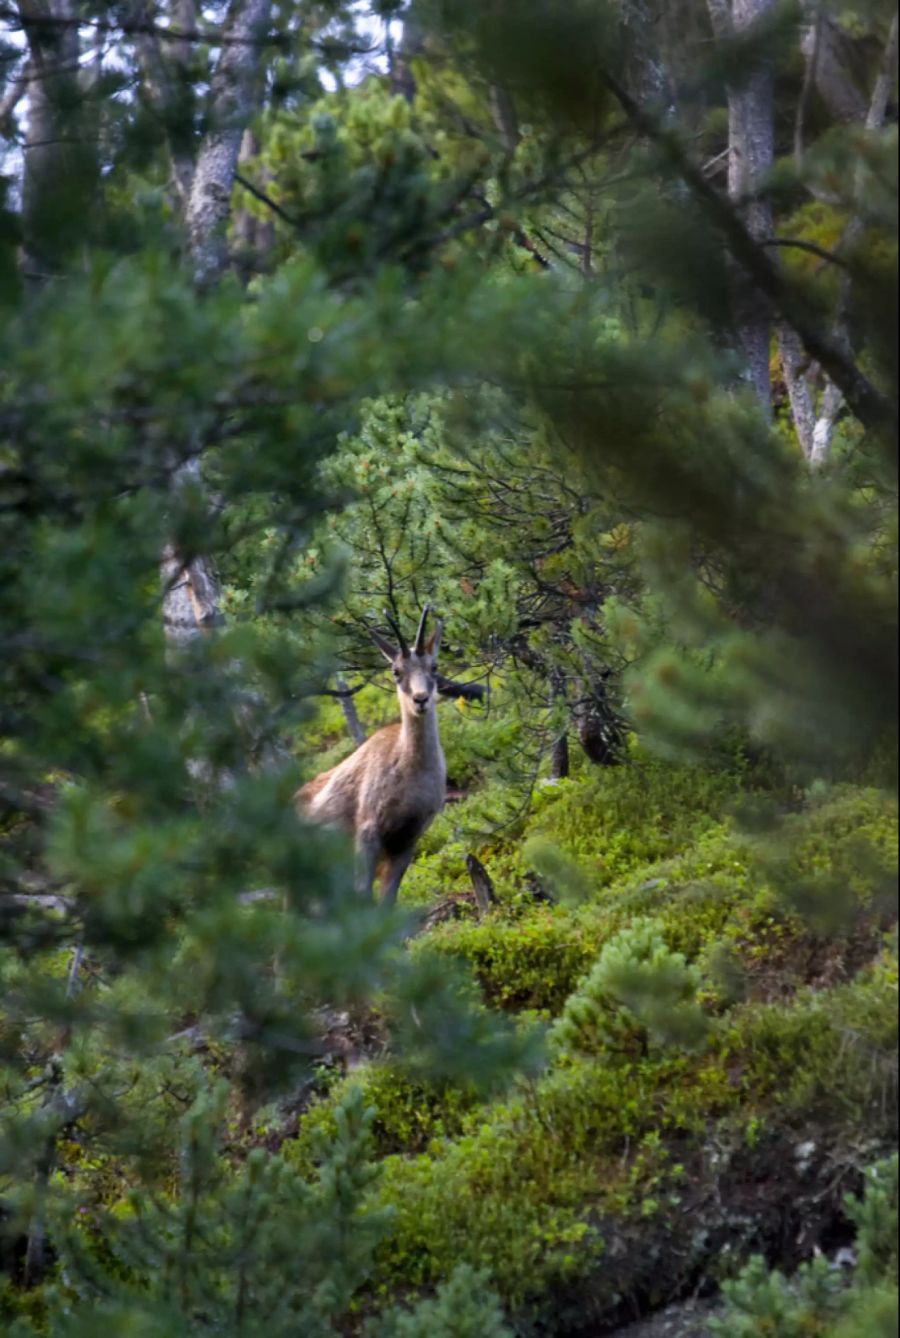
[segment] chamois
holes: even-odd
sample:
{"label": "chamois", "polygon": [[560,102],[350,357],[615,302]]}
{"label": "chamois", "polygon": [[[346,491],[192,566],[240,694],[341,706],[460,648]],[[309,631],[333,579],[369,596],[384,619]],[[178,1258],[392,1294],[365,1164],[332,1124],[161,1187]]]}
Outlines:
{"label": "chamois", "polygon": [[371,898],[376,873],[380,873],[381,900],[393,906],[402,878],[412,859],[419,838],[443,806],[446,788],[446,764],[440,741],[436,712],[438,685],[436,663],[443,625],[438,621],[432,634],[426,638],[426,621],[431,608],[425,604],[411,651],[397,623],[389,618],[399,649],[371,628],[372,638],[391,666],[401,711],[400,721],[381,728],[344,761],[301,787],[294,799],[301,814],[313,820],[343,827],[354,834],[357,861],[356,890]]}

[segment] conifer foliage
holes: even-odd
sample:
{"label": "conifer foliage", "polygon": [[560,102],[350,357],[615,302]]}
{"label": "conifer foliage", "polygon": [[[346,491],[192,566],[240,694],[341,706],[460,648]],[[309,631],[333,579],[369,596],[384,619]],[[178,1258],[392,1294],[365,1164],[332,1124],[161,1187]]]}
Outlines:
{"label": "conifer foliage", "polygon": [[[369,627],[437,603],[447,627],[441,672],[486,687],[480,709],[441,711],[455,799],[484,784],[501,891],[476,930],[487,944],[541,895],[548,925],[595,902],[606,875],[539,835],[519,852],[517,824],[542,784],[584,767],[626,771],[642,747],[770,785],[774,798],[749,797],[767,895],[817,899],[817,934],[841,897],[869,935],[897,913],[885,865],[862,855],[794,859],[789,810],[837,780],[896,787],[896,12],[888,5],[509,0],[117,2],[0,0],[0,1327],[20,1335],[109,1333],[502,1338],[546,1262],[588,1235],[561,1145],[535,1167],[561,1166],[561,1208],[505,1269],[496,1252],[431,1272],[424,1241],[399,1295],[390,1289],[398,1168],[383,1176],[373,1145],[375,1118],[358,1091],[341,1089],[312,1153],[296,1128],[358,1033],[413,1082],[457,1084],[467,1109],[546,1060],[568,1121],[567,1074],[603,1072],[604,1111],[632,1069],[685,1071],[711,1036],[709,986],[693,943],[678,951],[643,907],[596,945],[572,928],[568,971],[597,956],[574,992],[530,989],[559,1007],[543,1052],[547,1016],[508,1019],[485,1005],[473,974],[409,943],[411,917],[355,898],[344,836],[303,826],[292,803],[298,785],[389,714]],[[881,1244],[896,1203],[896,1164],[846,1210],[860,1230],[860,1272],[874,1308],[897,1260]],[[792,1313],[782,1281],[756,1264],[731,1295],[734,1306]],[[821,1265],[801,1277],[804,1304],[850,1323]],[[429,839],[464,857],[477,826],[450,810]],[[626,831],[603,835],[610,862],[632,869]],[[472,1171],[490,1184],[508,1170],[499,1150]],[[456,1153],[482,1146],[469,1124]]]}

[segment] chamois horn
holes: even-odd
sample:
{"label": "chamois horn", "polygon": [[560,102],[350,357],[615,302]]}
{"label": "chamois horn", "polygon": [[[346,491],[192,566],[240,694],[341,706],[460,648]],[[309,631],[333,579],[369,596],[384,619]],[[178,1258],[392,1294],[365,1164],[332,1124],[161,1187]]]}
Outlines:
{"label": "chamois horn", "polygon": [[384,609],[383,614],[387,622],[394,634],[402,654],[405,658],[409,656],[409,647],[398,623],[388,609]]}
{"label": "chamois horn", "polygon": [[418,628],[414,645],[414,650],[417,655],[424,653],[425,647],[425,628],[428,615],[431,611],[431,605],[426,603],[423,608]]}

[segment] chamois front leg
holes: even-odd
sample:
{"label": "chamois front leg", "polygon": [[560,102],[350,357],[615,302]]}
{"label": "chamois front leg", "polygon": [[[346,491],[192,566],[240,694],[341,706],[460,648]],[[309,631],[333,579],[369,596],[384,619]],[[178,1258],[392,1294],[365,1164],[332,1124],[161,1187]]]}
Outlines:
{"label": "chamois front leg", "polygon": [[368,899],[372,899],[374,882],[380,848],[380,839],[377,827],[373,824],[365,824],[356,831],[356,869],[355,886],[357,894]]}
{"label": "chamois front leg", "polygon": [[412,848],[390,858],[381,879],[381,901],[390,907],[395,904],[400,883],[413,858],[414,849]]}

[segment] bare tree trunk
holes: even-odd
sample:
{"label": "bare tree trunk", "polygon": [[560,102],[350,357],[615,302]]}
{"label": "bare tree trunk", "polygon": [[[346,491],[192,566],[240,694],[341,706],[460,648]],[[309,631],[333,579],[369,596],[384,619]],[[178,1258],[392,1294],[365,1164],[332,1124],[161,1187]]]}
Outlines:
{"label": "bare tree trunk", "polygon": [[366,732],[360,720],[356,707],[354,698],[349,689],[345,679],[341,675],[336,681],[342,709],[349,733],[357,745],[364,743],[367,737]]}
{"label": "bare tree trunk", "polygon": [[795,331],[783,322],[778,322],[777,333],[779,355],[796,433],[804,455],[808,460],[812,455],[816,422],[815,400],[810,377],[810,362]]}
{"label": "bare tree trunk", "polygon": [[622,759],[623,735],[622,724],[609,702],[604,683],[600,678],[589,685],[583,696],[574,704],[573,715],[580,743],[587,757],[596,765],[611,766],[619,764]]}
{"label": "bare tree trunk", "polygon": [[472,852],[466,856],[466,864],[469,874],[478,910],[479,917],[486,915],[497,902],[493,882],[483,864]]}
{"label": "bare tree trunk", "polygon": [[[874,133],[882,128],[890,98],[897,77],[896,70],[898,51],[898,17],[896,12],[892,20],[879,72],[865,117],[865,130]],[[843,394],[832,381],[828,381],[822,396],[807,454],[811,467],[820,467],[827,459],[830,453],[836,421],[843,402]],[[851,292],[851,276],[845,273],[842,277],[833,331],[833,337],[836,344],[849,355],[851,351],[847,325]],[[839,248],[852,253],[862,238],[865,223],[859,213],[855,213],[848,223]],[[855,182],[854,198],[858,207],[863,187],[859,173]]]}
{"label": "bare tree trunk", "polygon": [[[765,242],[772,236],[772,212],[768,200],[759,194],[759,187],[774,164],[773,82],[771,70],[760,64],[740,87],[732,86],[728,93],[729,119],[728,190],[754,242]],[[771,340],[771,311],[768,301],[751,282],[741,278],[736,281],[735,320],[747,376],[766,415],[771,416],[770,344]],[[747,28],[774,8],[775,0],[732,0],[729,12],[728,0],[709,0],[709,9],[715,32],[723,38]]]}
{"label": "bare tree trunk", "polygon": [[[242,204],[235,216],[233,230],[239,253],[237,259],[241,270],[249,276],[263,268],[265,260],[272,250],[275,240],[275,229],[271,214],[262,219]],[[257,157],[260,151],[260,143],[248,127],[243,134],[237,166],[243,174],[247,164]],[[269,183],[269,174],[257,167],[254,174],[257,183],[264,191]]]}
{"label": "bare tree trunk", "polygon": [[570,771],[570,761],[568,741],[568,733],[564,732],[554,741],[551,751],[551,764],[550,777],[555,780],[568,778]]}
{"label": "bare tree trunk", "polygon": [[[190,134],[190,107],[186,105],[178,67],[186,64],[189,58],[187,43],[167,43],[164,53],[157,35],[152,30],[156,14],[148,0],[134,0],[127,13],[128,21],[138,30],[135,34],[135,46],[142,77],[142,92],[166,128],[172,182],[178,206],[183,212],[189,200],[194,170],[194,163]],[[178,26],[193,30],[197,24],[193,12],[176,7],[175,18]]]}
{"label": "bare tree trunk", "polygon": [[197,282],[207,283],[218,277],[226,263],[225,234],[242,137],[262,87],[259,77],[261,42],[270,19],[272,0],[235,0],[224,29],[227,41],[223,44],[211,85],[211,126],[200,147],[186,211],[186,221]]}
{"label": "bare tree trunk", "polygon": [[[243,133],[262,87],[259,72],[262,47],[259,43],[270,18],[271,0],[235,0],[225,25],[225,37],[212,79],[210,92],[211,126],[201,144],[186,200],[185,214],[194,273],[199,285],[209,285],[222,271],[226,262],[225,232]],[[214,565],[207,557],[185,557],[170,544],[163,557],[163,621],[170,644],[182,648],[221,622],[219,579]],[[195,458],[175,471],[173,489],[203,487],[199,461]],[[175,178],[185,181],[185,172],[173,164]]]}
{"label": "bare tree trunk", "polygon": [[514,104],[508,90],[500,85],[494,84],[489,87],[488,99],[494,126],[507,154],[512,155],[519,144],[519,131],[518,120]]}
{"label": "bare tree trunk", "polygon": [[[163,590],[163,620],[167,641],[172,649],[182,649],[190,645],[196,635],[209,631],[221,624],[219,576],[214,564],[209,558],[196,556],[186,561],[171,542],[164,550],[161,566]],[[190,487],[202,490],[199,462],[196,457],[176,469],[173,479],[173,492]]]}
{"label": "bare tree trunk", "polygon": [[424,33],[416,17],[408,15],[404,18],[401,39],[396,49],[391,56],[389,75],[392,90],[403,97],[409,102],[413,101],[416,91],[416,83],[411,67],[411,61],[421,54],[424,48]]}
{"label": "bare tree trunk", "polygon": [[[563,731],[552,743],[550,777],[555,780],[568,778],[570,772],[570,763],[568,737],[567,731]],[[564,680],[558,672],[551,672],[551,704],[564,699],[566,694]]]}
{"label": "bare tree trunk", "polygon": [[823,0],[803,0],[803,9],[810,24],[802,39],[801,48],[810,70],[810,79],[832,116],[837,120],[847,123],[861,123],[866,115],[866,98],[851,73],[851,44],[838,25],[824,10]]}
{"label": "bare tree trunk", "polygon": [[22,209],[23,219],[25,270],[27,278],[39,281],[55,273],[79,232],[75,224],[86,214],[97,171],[96,141],[91,134],[84,99],[79,90],[79,35],[71,0],[19,0],[19,13],[28,45],[27,121],[23,152],[24,164]]}

